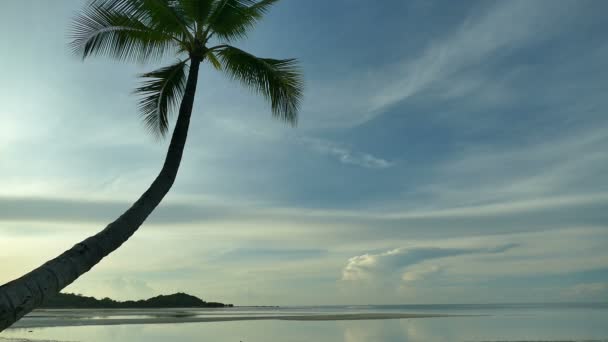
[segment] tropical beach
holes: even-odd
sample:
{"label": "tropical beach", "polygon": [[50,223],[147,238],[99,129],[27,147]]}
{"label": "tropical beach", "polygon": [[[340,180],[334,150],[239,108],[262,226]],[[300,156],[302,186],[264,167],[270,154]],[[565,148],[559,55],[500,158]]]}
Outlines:
{"label": "tropical beach", "polygon": [[561,341],[605,342],[608,338],[608,105],[608,21],[608,1],[596,0],[330,0],[1,0],[0,9],[0,342],[112,342],[223,341],[232,342]]}
{"label": "tropical beach", "polygon": [[418,314],[396,313],[339,313],[289,312],[253,312],[245,310],[226,312],[204,312],[186,309],[175,311],[164,310],[130,311],[119,310],[113,311],[102,311],[94,310],[88,311],[78,310],[72,311],[66,310],[38,311],[12,326],[16,328],[39,328],[77,326],[149,324],[167,324],[240,321],[272,320],[301,321],[381,320],[396,319],[443,317],[451,316],[444,314]]}
{"label": "tropical beach", "polygon": [[152,309],[86,310],[52,309],[36,311],[2,334],[5,341],[106,341],[112,339],[135,341],[162,340],[164,335],[187,342],[208,339],[219,339],[227,341],[307,341],[311,338],[321,342],[337,341],[356,342],[395,341],[603,341],[608,331],[604,323],[608,315],[608,305],[583,305],[568,304],[554,305],[530,304],[504,305],[373,306],[350,306],[265,308],[243,307],[219,309]]}

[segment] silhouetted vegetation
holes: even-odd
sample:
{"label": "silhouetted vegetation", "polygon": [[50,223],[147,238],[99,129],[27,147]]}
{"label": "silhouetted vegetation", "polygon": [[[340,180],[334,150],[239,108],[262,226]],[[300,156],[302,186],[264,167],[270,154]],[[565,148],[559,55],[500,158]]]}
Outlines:
{"label": "silhouetted vegetation", "polygon": [[98,299],[77,294],[65,293],[59,293],[59,294],[46,300],[42,307],[45,308],[199,308],[203,307],[212,308],[233,307],[233,304],[225,304],[217,302],[207,302],[197,297],[184,293],[179,293],[168,295],[160,295],[146,300],[130,301],[121,302],[108,298]]}

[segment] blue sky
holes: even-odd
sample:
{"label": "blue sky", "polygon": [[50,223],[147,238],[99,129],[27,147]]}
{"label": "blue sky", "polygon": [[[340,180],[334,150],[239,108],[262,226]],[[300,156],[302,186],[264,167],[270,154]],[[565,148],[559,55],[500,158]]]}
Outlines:
{"label": "blue sky", "polygon": [[[441,1],[285,0],[277,4],[246,41],[235,44],[263,57],[298,57],[306,75],[306,93],[297,129],[273,121],[266,103],[207,66],[201,72],[191,132],[177,183],[165,201],[129,242],[68,289],[89,295],[137,298],[182,290],[213,300],[255,305],[560,301],[601,301],[608,297],[608,153],[608,118],[606,114],[608,79],[608,26],[602,18],[608,7],[604,1]],[[98,57],[84,62],[69,53],[67,35],[70,19],[86,2],[78,0],[55,2],[9,0],[0,4],[0,65],[3,71],[0,113],[0,283],[16,277],[104,227],[144,191],[160,167],[167,144],[148,135],[137,114],[133,90],[137,83],[136,74],[156,66],[125,64]]]}

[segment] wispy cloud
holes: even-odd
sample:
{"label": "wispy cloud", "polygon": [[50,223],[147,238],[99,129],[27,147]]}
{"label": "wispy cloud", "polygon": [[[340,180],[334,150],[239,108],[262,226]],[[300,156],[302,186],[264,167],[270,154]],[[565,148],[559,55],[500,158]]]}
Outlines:
{"label": "wispy cloud", "polygon": [[[465,97],[474,102],[503,104],[511,98],[511,92],[518,91],[479,69],[488,61],[496,61],[514,51],[525,48],[535,43],[550,39],[559,33],[569,23],[563,18],[575,4],[568,4],[564,6],[546,6],[542,2],[519,1],[493,3],[471,13],[465,21],[449,30],[443,35],[434,37],[419,54],[409,55],[396,63],[354,74],[353,78],[335,81],[331,84],[316,84],[313,91],[316,104],[310,106],[311,111],[319,113],[319,117],[311,125],[317,122],[331,126],[355,126],[366,122],[384,113],[387,109],[412,97],[428,91],[433,101]],[[326,98],[330,93],[332,99],[338,98],[344,100],[327,102],[320,100]],[[342,107],[332,107],[337,103]]]}
{"label": "wispy cloud", "polygon": [[[608,193],[598,193],[596,194],[587,194],[567,196],[555,196],[539,197],[527,200],[514,200],[498,203],[483,204],[456,206],[433,210],[415,210],[399,212],[386,213],[384,218],[391,219],[418,219],[470,217],[495,216],[501,216],[518,213],[533,212],[563,208],[574,207],[604,203],[608,198]],[[458,203],[456,200],[453,204]]]}
{"label": "wispy cloud", "polygon": [[266,122],[262,123],[256,121],[248,122],[247,125],[237,120],[221,117],[212,121],[217,125],[220,130],[230,132],[235,140],[246,138],[251,143],[255,140],[256,143],[262,142],[276,144],[280,146],[281,142],[287,141],[302,145],[314,152],[331,157],[342,163],[372,169],[381,169],[388,168],[394,165],[394,162],[362,151],[357,151],[343,143],[326,139],[322,139],[309,134],[298,134],[280,129],[275,126],[269,126]]}
{"label": "wispy cloud", "polygon": [[520,145],[472,147],[435,166],[432,172],[434,180],[419,187],[418,191],[433,197],[435,206],[452,206],[456,204],[462,207],[471,206],[481,206],[487,209],[509,208],[516,209],[519,203],[527,205],[531,209],[543,203],[547,205],[560,205],[560,203],[603,200],[608,189],[597,181],[608,168],[608,156],[604,153],[608,140],[608,128],[601,126],[597,128],[579,130],[568,135],[548,139],[535,143],[528,143],[524,148]]}
{"label": "wispy cloud", "polygon": [[[404,63],[391,72],[393,80],[372,98],[371,111],[377,111],[451,79],[456,73],[473,65],[478,65],[501,50],[521,48],[532,40],[547,39],[556,29],[551,23],[559,19],[560,13],[552,13],[538,3],[526,1],[501,2],[482,13],[471,16],[453,33],[431,43],[429,47],[417,57]],[[471,93],[484,86],[486,79],[471,79],[469,74],[469,78],[459,82],[450,82],[453,87],[445,88],[446,92],[441,96],[463,96]]]}
{"label": "wispy cloud", "polygon": [[394,163],[385,159],[377,157],[367,153],[357,152],[350,149],[337,143],[327,140],[309,137],[299,137],[298,141],[303,144],[322,154],[334,157],[342,163],[373,169],[383,169],[391,167]]}
{"label": "wispy cloud", "polygon": [[[155,211],[147,221],[147,225],[184,224],[207,224],[215,222],[229,222],[242,224],[260,222],[291,222],[295,221],[315,226],[320,224],[347,225],[352,228],[366,229],[370,226],[392,230],[396,227],[425,227],[444,232],[457,232],[467,226],[481,231],[486,224],[501,225],[516,217],[528,219],[528,229],[540,229],[546,225],[534,226],[539,222],[548,222],[557,227],[563,226],[557,223],[562,220],[564,225],[572,220],[565,220],[564,214],[571,218],[571,213],[585,211],[588,223],[602,221],[605,205],[608,200],[608,193],[578,195],[543,197],[526,200],[464,206],[454,206],[437,209],[385,210],[347,210],[315,209],[292,207],[279,207],[246,202],[234,202],[229,203],[192,197],[189,201],[179,200],[167,200]],[[21,222],[64,223],[68,225],[82,223],[98,225],[112,220],[131,204],[127,201],[84,200],[80,199],[24,197],[0,197],[0,222]]]}

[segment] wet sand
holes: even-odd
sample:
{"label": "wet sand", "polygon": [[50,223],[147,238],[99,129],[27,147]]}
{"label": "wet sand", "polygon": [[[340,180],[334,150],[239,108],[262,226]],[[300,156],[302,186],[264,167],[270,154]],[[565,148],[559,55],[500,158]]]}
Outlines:
{"label": "wet sand", "polygon": [[[168,324],[229,321],[275,320],[298,321],[327,321],[350,320],[376,320],[451,317],[458,317],[463,315],[389,313],[352,313],[329,314],[325,313],[319,314],[258,314],[226,315],[218,314],[210,316],[200,315],[188,315],[183,312],[168,313],[164,315],[151,315],[147,318],[145,312],[102,312],[84,314],[76,311],[61,311],[57,312],[47,311],[22,319],[10,328],[30,328],[76,326],[115,325],[150,324]],[[114,316],[120,313],[120,318]]]}

